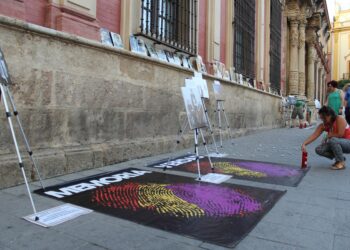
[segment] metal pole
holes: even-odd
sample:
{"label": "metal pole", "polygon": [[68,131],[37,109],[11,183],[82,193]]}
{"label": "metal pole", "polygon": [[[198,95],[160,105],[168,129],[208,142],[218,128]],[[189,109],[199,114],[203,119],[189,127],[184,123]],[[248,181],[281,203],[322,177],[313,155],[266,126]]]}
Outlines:
{"label": "metal pole", "polygon": [[15,147],[18,160],[21,170],[25,183],[29,197],[33,210],[35,217],[35,221],[38,221],[40,217],[36,216],[37,212],[36,209],[31,193],[24,169],[24,165],[20,153],[17,141],[12,122],[11,118],[11,114],[7,103],[6,94],[4,87],[1,83],[0,85],[0,89],[1,91],[0,95],[2,95],[5,108],[6,114],[8,120],[11,133],[12,137]]}
{"label": "metal pole", "polygon": [[211,135],[214,145],[216,153],[219,154],[219,153],[216,142],[214,135],[214,134],[211,123],[209,117],[208,112],[206,107],[204,98],[202,98],[202,103],[205,113],[206,118],[208,123],[208,127],[211,134]]}
{"label": "metal pole", "polygon": [[209,152],[207,146],[205,139],[205,138],[201,129],[199,129],[203,142],[203,144],[205,148],[208,158],[212,171],[214,170],[214,166],[213,166]]}
{"label": "metal pole", "polygon": [[194,132],[195,146],[196,160],[197,164],[198,176],[198,180],[201,180],[201,175],[200,168],[199,157],[198,142],[198,129],[195,129]]}
{"label": "metal pole", "polygon": [[33,151],[32,151],[27,138],[24,131],[21,121],[19,117],[19,112],[18,112],[12,95],[10,91],[6,85],[5,87],[4,87],[8,96],[13,109],[13,112],[16,118],[23,138],[25,142],[26,149],[32,162],[35,169],[38,175],[42,188],[45,189],[40,173],[37,166],[37,163],[33,155]]}

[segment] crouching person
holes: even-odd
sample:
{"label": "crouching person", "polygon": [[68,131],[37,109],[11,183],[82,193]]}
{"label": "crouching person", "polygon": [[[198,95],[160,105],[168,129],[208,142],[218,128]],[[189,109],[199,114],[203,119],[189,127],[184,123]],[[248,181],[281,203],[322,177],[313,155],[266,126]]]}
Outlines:
{"label": "crouching person", "polygon": [[345,119],[341,116],[336,114],[331,108],[324,106],[319,111],[319,116],[323,123],[319,125],[314,132],[310,137],[306,139],[302,145],[302,150],[306,152],[306,146],[311,143],[315,141],[323,132],[327,132],[327,137],[325,137],[321,145],[316,148],[316,153],[321,156],[326,157],[330,159],[335,159],[335,163],[331,167],[332,170],[340,170],[345,169],[345,160],[344,153],[350,153],[350,129]]}

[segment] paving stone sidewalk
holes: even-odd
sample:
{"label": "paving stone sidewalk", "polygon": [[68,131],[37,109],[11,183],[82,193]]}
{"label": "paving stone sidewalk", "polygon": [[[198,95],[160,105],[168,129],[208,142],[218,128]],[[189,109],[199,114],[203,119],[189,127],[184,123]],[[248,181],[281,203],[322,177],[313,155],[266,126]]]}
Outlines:
{"label": "paving stone sidewalk", "polygon": [[[279,249],[318,249],[350,250],[350,167],[343,171],[332,171],[328,169],[332,162],[316,156],[314,152],[316,143],[308,148],[309,154],[309,164],[313,166],[298,187],[289,187],[232,179],[228,182],[239,184],[283,190],[288,192],[236,248],[240,250],[247,249]],[[35,250],[46,249],[63,249],[67,250],[78,249],[124,249],[180,250],[195,249],[227,249],[189,238],[166,232],[95,212],[90,214],[48,229],[40,227],[25,221],[21,217],[31,213],[31,207],[25,191],[24,185],[0,190],[0,249],[9,250],[31,249]],[[284,163],[299,166],[301,158],[300,146],[302,142],[313,130],[295,129],[275,129],[234,139],[234,146],[225,141],[225,151],[232,157],[245,159]],[[163,155],[128,162],[50,179],[45,181],[46,185],[56,184],[94,174],[131,167],[143,168],[147,164],[169,156]],[[59,201],[39,196],[34,194],[34,198],[39,211],[60,205]],[[172,172],[179,175],[190,176],[194,175],[181,172]],[[39,189],[39,183],[32,183],[32,189]],[[190,150],[175,153],[180,156]]]}

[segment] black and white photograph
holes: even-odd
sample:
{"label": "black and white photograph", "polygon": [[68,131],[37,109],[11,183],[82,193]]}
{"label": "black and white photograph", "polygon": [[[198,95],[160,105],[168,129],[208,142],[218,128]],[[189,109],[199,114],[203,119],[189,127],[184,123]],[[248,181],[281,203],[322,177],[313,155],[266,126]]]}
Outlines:
{"label": "black and white photograph", "polygon": [[213,85],[213,89],[215,97],[217,101],[224,101],[225,99],[224,100],[224,95],[222,86],[219,81],[214,81]]}
{"label": "black and white photograph", "polygon": [[137,37],[133,36],[130,36],[130,50],[133,52],[137,53],[139,52],[139,48],[138,41]]}
{"label": "black and white photograph", "polygon": [[190,68],[190,64],[187,57],[185,55],[181,55],[180,60],[181,58],[182,64],[182,66],[186,68]]}
{"label": "black and white photograph", "polygon": [[173,52],[172,52],[165,50],[165,52],[168,62],[175,64],[175,61]]}
{"label": "black and white photograph", "polygon": [[197,87],[183,87],[181,88],[187,115],[190,127],[193,130],[199,128],[204,128],[208,126],[203,107],[201,98]]}
{"label": "black and white photograph", "polygon": [[179,66],[182,66],[182,63],[179,55],[174,53],[173,57],[174,59],[174,63]]}
{"label": "black and white photograph", "polygon": [[200,94],[202,98],[210,99],[209,98],[209,93],[207,83],[207,81],[201,78],[197,78],[196,77],[192,78],[195,85],[199,87],[200,91]]}
{"label": "black and white photograph", "polygon": [[138,53],[143,55],[147,56],[147,51],[145,43],[142,39],[138,38],[137,41],[138,39]]}
{"label": "black and white photograph", "polygon": [[148,55],[152,58],[154,58],[159,59],[158,55],[156,51],[153,43],[146,43],[146,47],[148,52]]}
{"label": "black and white photograph", "polygon": [[5,59],[2,51],[0,48],[0,77],[1,77],[3,81],[4,79],[5,83],[8,83],[9,81],[9,76],[6,61],[5,63]]}
{"label": "black and white photograph", "polygon": [[113,44],[112,40],[111,35],[108,29],[102,28],[100,30],[101,40],[102,44],[113,46]]}
{"label": "black and white photograph", "polygon": [[168,60],[164,50],[162,49],[156,49],[156,54],[157,52],[158,57],[161,61],[168,62]]}
{"label": "black and white photograph", "polygon": [[120,35],[116,33],[112,32],[110,32],[111,38],[112,38],[113,46],[117,48],[123,49],[124,47],[123,42]]}

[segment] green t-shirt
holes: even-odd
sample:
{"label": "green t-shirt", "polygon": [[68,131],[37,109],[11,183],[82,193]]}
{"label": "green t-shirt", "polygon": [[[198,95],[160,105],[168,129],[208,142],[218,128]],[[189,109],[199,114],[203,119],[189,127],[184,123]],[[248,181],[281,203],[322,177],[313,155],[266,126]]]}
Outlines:
{"label": "green t-shirt", "polygon": [[340,109],[342,105],[341,100],[341,96],[339,90],[335,90],[334,92],[329,93],[328,98],[328,107],[332,108],[335,112],[337,116],[339,113],[339,109]]}
{"label": "green t-shirt", "polygon": [[303,100],[297,100],[296,105],[295,103],[295,107],[300,108],[300,107],[304,107],[305,104]]}

